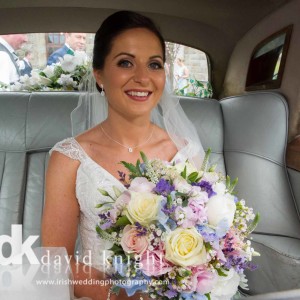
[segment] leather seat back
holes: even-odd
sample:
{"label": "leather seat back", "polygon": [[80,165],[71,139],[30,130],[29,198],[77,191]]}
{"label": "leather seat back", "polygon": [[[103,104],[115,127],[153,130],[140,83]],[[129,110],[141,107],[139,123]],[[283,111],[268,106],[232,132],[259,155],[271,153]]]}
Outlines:
{"label": "leather seat back", "polygon": [[[78,100],[78,93],[5,93],[0,93],[0,207],[0,235],[11,235],[11,224],[23,224],[23,237],[24,241],[29,235],[40,235],[41,220],[44,200],[45,173],[48,160],[48,152],[55,143],[64,138],[71,135],[70,112],[76,107]],[[3,254],[9,257],[11,249],[8,244],[4,244]]]}
{"label": "leather seat back", "polygon": [[256,230],[261,233],[279,235],[297,238],[300,239],[300,225],[298,208],[288,179],[285,163],[285,152],[287,141],[288,119],[288,108],[284,98],[280,95],[275,93],[260,92],[258,93],[252,93],[240,96],[227,98],[221,101],[221,105],[224,119],[224,154],[227,173],[233,178],[238,176],[239,180],[237,193],[240,197],[244,197],[247,201],[248,205],[253,207],[255,212],[260,212],[261,216],[261,220]]}

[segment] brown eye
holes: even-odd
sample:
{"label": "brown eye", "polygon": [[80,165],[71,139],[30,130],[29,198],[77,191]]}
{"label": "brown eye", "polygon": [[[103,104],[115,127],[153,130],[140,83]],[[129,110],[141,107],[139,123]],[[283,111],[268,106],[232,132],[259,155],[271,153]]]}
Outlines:
{"label": "brown eye", "polygon": [[120,67],[125,68],[129,68],[133,65],[132,64],[130,61],[126,60],[123,60],[119,61],[117,65]]}
{"label": "brown eye", "polygon": [[153,70],[156,70],[164,68],[163,67],[161,63],[159,62],[152,62],[151,64],[150,62],[149,68]]}

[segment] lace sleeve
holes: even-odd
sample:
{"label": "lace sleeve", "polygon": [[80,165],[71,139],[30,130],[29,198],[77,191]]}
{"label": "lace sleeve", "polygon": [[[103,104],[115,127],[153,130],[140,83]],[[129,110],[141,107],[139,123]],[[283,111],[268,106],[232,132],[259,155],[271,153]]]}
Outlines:
{"label": "lace sleeve", "polygon": [[81,162],[86,159],[86,155],[81,147],[77,141],[72,137],[63,140],[54,145],[54,147],[49,151],[50,155],[51,155],[53,151],[55,151],[59,152],[72,159],[77,160]]}

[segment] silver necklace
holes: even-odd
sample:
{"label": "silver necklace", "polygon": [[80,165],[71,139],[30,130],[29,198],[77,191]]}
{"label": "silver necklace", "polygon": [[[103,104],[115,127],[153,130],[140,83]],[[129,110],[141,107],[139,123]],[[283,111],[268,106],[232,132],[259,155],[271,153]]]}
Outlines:
{"label": "silver necklace", "polygon": [[132,147],[125,145],[114,139],[110,136],[108,134],[104,129],[102,126],[102,124],[100,124],[101,129],[107,138],[123,147],[127,149],[128,151],[128,152],[132,153],[134,149],[135,149],[148,143],[152,137],[153,135],[154,130],[154,126],[152,126],[152,130],[151,133],[147,139],[147,140],[140,144],[133,147]]}

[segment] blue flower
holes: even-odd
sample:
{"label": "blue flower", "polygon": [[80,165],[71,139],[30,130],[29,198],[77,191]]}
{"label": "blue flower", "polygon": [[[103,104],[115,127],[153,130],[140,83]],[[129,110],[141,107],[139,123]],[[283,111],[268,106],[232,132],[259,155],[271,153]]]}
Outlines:
{"label": "blue flower", "polygon": [[200,233],[203,238],[205,242],[214,242],[219,240],[219,239],[218,235],[217,235],[215,230],[206,225],[196,225],[196,228],[199,233]]}
{"label": "blue flower", "polygon": [[[123,287],[125,289],[128,296],[129,297],[133,296],[137,291],[144,292],[148,291],[147,290],[147,284],[141,284],[143,285],[135,284],[137,285],[125,286],[120,286]],[[135,281],[134,279],[133,281]]]}
{"label": "blue flower", "polygon": [[183,298],[186,300],[207,300],[207,297],[204,295],[197,293],[182,293],[181,296]]}
{"label": "blue flower", "polygon": [[230,228],[230,226],[227,218],[223,218],[218,224],[216,228],[216,235],[220,238],[224,237],[229,230]]}
{"label": "blue flower", "polygon": [[171,290],[167,290],[165,293],[164,291],[164,295],[168,298],[171,299],[177,296],[178,292],[173,289]]}

